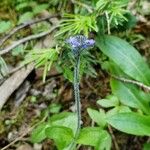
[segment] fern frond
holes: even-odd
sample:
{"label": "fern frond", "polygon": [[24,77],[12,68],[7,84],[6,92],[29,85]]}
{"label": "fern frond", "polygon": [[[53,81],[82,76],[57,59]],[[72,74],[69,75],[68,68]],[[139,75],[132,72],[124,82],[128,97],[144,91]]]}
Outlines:
{"label": "fern frond", "polygon": [[83,33],[86,36],[88,36],[88,33],[91,31],[96,31],[97,33],[98,29],[96,22],[96,16],[94,15],[90,15],[86,16],[75,14],[65,14],[63,19],[60,25],[60,29],[56,34],[55,36],[59,36],[63,34],[67,33],[67,35],[72,35],[79,34]]}

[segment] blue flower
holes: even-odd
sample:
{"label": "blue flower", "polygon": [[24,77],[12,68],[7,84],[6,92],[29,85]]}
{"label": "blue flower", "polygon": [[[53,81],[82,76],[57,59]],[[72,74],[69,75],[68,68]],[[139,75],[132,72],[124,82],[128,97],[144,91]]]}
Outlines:
{"label": "blue flower", "polygon": [[86,49],[92,47],[95,43],[96,42],[92,39],[87,39],[85,36],[81,35],[78,35],[71,37],[65,41],[68,43],[72,49],[75,55],[76,53],[77,55],[81,53],[80,52],[84,49]]}

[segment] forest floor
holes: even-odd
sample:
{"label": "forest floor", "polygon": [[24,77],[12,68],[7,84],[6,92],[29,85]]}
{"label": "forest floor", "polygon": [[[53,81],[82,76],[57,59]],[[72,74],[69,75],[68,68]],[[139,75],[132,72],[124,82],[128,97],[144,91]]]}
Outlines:
{"label": "forest floor", "polygon": [[[72,111],[74,108],[73,85],[54,69],[51,70],[48,75],[45,83],[42,82],[42,70],[38,69],[32,71],[24,81],[11,96],[4,106],[1,112],[0,117],[0,149],[13,150],[54,150],[55,148],[53,142],[49,140],[45,140],[40,144],[32,144],[29,139],[31,131],[34,127],[34,125],[43,119],[43,113],[54,104],[61,107],[61,111]],[[80,89],[82,108],[82,114],[83,126],[90,126],[92,123],[90,119],[86,110],[90,107],[99,109],[101,107],[96,104],[97,100],[105,97],[111,92],[109,82],[110,77],[105,71],[101,70],[101,68],[99,65],[94,67],[96,68],[98,74],[96,78],[88,77],[83,77],[80,84]],[[144,137],[133,136],[119,132],[114,129],[110,133],[113,137],[113,144],[115,141],[118,145],[120,150],[142,150],[143,145],[146,141],[150,141],[150,138]],[[150,22],[139,22],[133,30],[134,33],[142,35],[145,39],[135,43],[135,47],[138,49],[141,54],[147,58],[149,65],[150,63]],[[80,150],[87,150],[87,147],[81,147]],[[147,20],[150,20],[149,16],[147,16]],[[113,146],[112,150],[116,150],[114,146]]]}
{"label": "forest floor", "polygon": [[[0,118],[0,149],[12,142],[11,146],[5,149],[10,150],[30,150],[34,149],[53,150],[54,148],[52,142],[48,140],[46,140],[40,144],[31,144],[28,138],[30,134],[30,130],[33,124],[43,119],[41,113],[54,103],[61,105],[61,111],[72,111],[74,104],[73,91],[72,84],[68,81],[60,74],[57,73],[53,68],[48,75],[46,83],[42,83],[41,79],[42,77],[42,71],[39,69],[32,71],[24,82],[13,94],[9,100],[3,108]],[[83,126],[88,126],[92,124],[86,111],[88,107],[99,108],[96,103],[96,100],[103,98],[111,92],[109,82],[110,77],[107,73],[103,71],[99,71],[96,78],[87,77],[83,77],[80,86],[81,99],[82,107],[82,114]],[[113,135],[115,139],[119,146],[120,150],[142,150],[143,145],[149,138],[145,137],[141,137],[133,136],[118,132],[113,129]],[[150,64],[150,37],[149,39],[150,31],[150,26],[143,23],[138,23],[134,31],[140,34],[145,37],[145,40],[139,41],[136,45],[142,55],[146,56]],[[100,66],[95,66],[96,70],[101,70]],[[81,148],[82,150],[87,148]],[[19,141],[14,141],[17,139]]]}

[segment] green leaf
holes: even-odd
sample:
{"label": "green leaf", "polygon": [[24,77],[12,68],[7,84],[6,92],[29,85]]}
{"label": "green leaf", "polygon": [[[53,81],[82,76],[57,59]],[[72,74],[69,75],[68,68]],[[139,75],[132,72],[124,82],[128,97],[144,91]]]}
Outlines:
{"label": "green leaf", "polygon": [[14,8],[18,11],[22,11],[21,10],[27,7],[30,7],[28,2],[23,2],[19,4]]}
{"label": "green leaf", "polygon": [[37,14],[43,11],[44,9],[45,11],[48,7],[48,4],[40,4],[42,5],[38,5],[33,9],[33,13],[36,14]]}
{"label": "green leaf", "polygon": [[145,143],[143,149],[144,150],[150,150],[150,143]]}
{"label": "green leaf", "polygon": [[59,150],[61,150],[68,146],[70,146],[68,145],[72,142],[73,138],[73,133],[71,129],[66,127],[58,126],[55,126],[47,128],[45,132],[48,138],[52,139],[54,140],[56,145],[58,149]]}
{"label": "green leaf", "polygon": [[118,113],[131,112],[130,108],[128,106],[124,106],[123,105],[115,107],[118,109]]}
{"label": "green leaf", "polygon": [[46,123],[43,123],[41,124],[35,128],[32,132],[31,137],[31,142],[35,143],[39,143],[40,142],[46,138],[45,129],[47,129],[50,125]]}
{"label": "green leaf", "polygon": [[24,13],[24,14],[20,16],[18,23],[19,24],[23,23],[32,19],[34,15],[32,12],[28,12]]}
{"label": "green leaf", "polygon": [[52,113],[59,113],[60,110],[62,106],[61,105],[56,103],[52,103],[49,107],[49,111]]}
{"label": "green leaf", "polygon": [[108,118],[109,117],[116,114],[121,113],[127,112],[131,112],[130,108],[126,106],[120,105],[122,106],[117,106],[113,108],[108,111],[107,112],[106,114]]}
{"label": "green leaf", "polygon": [[133,85],[125,83],[123,83],[119,81],[112,79],[111,80],[111,88],[113,93],[118,97],[122,104],[135,108],[139,108],[140,109],[147,114],[150,114],[150,109],[148,101],[145,100],[143,96],[141,96],[139,90]]}
{"label": "green leaf", "polygon": [[101,51],[111,59],[122,69],[122,71],[131,77],[148,85],[150,84],[150,70],[148,66],[145,62],[144,60],[135,48],[125,41],[117,37],[108,35],[105,35],[101,37],[97,37],[96,42]]}
{"label": "green leaf", "polygon": [[115,128],[123,132],[135,135],[137,135],[150,136],[150,116],[146,116],[135,113],[131,112],[133,113],[122,113],[116,114],[112,116],[107,118],[108,123],[112,125]]}
{"label": "green leaf", "polygon": [[85,127],[87,128],[83,128],[80,133],[79,137],[77,141],[78,144],[88,145],[93,146],[98,150],[102,150],[106,148],[107,146],[107,149],[105,150],[109,150],[111,146],[110,142],[111,143],[110,137],[107,132],[107,131],[100,129],[102,128],[96,127]]}
{"label": "green leaf", "polygon": [[108,99],[102,99],[97,101],[97,103],[103,107],[107,108],[117,106],[119,105],[119,101],[117,97],[113,95],[110,96],[106,98]]}
{"label": "green leaf", "polygon": [[134,27],[135,27],[135,26],[137,22],[137,20],[135,16],[128,12],[129,13],[127,13],[124,15],[127,19],[129,21],[124,21],[122,24],[119,28],[122,32],[123,31],[131,29]]}
{"label": "green leaf", "polygon": [[87,111],[92,120],[98,124],[99,126],[104,127],[105,127],[106,123],[106,117],[104,112],[102,111],[100,112],[96,110],[89,108],[88,107]]}
{"label": "green leaf", "polygon": [[35,62],[35,66],[36,68],[40,67],[44,67],[43,76],[43,82],[45,82],[46,76],[47,74],[50,70],[53,63],[57,60],[58,56],[58,48],[54,49],[52,48],[48,48],[50,49],[34,49],[29,52],[26,56],[24,61],[23,64],[27,64],[31,62]]}
{"label": "green leaf", "polygon": [[75,113],[64,112],[62,113],[56,114],[51,117],[50,117],[49,121],[51,125],[52,123],[52,126],[61,126],[59,125],[70,128],[74,132],[74,136],[77,128],[77,117]]}
{"label": "green leaf", "polygon": [[2,33],[8,31],[11,27],[12,25],[10,21],[0,21],[0,33]]}
{"label": "green leaf", "polygon": [[136,96],[136,95],[133,94],[132,90],[126,87],[126,84],[116,80],[112,79],[110,80],[111,88],[114,95],[115,93],[116,97],[117,95],[122,104],[135,108],[138,108],[137,101],[138,103],[138,100]]}
{"label": "green leaf", "polygon": [[24,52],[24,48],[23,44],[22,44],[18,46],[12,50],[12,54],[13,56],[17,56],[21,54],[21,56]]}
{"label": "green leaf", "polygon": [[108,132],[103,132],[101,135],[101,137],[99,141],[99,142],[95,148],[95,150],[110,150],[111,148],[111,137]]}
{"label": "green leaf", "polygon": [[96,31],[97,33],[98,29],[96,22],[96,15],[87,15],[71,14],[64,14],[64,18],[61,23],[60,25],[60,29],[56,34],[55,36],[60,36],[61,34],[68,33],[66,34],[71,35],[80,34],[81,32],[86,36],[88,36],[89,31]]}
{"label": "green leaf", "polygon": [[1,56],[0,58],[0,79],[2,76],[2,79],[4,75],[5,76],[9,71],[9,70],[5,61]]}
{"label": "green leaf", "polygon": [[73,73],[69,67],[67,66],[65,66],[63,72],[63,73],[65,77],[65,78],[69,79],[70,82],[74,81],[73,80]]}

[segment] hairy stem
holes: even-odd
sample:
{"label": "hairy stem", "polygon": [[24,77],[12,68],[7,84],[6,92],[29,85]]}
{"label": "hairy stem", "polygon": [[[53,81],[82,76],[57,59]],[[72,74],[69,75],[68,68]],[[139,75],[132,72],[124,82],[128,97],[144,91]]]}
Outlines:
{"label": "hairy stem", "polygon": [[75,104],[76,108],[77,120],[77,127],[74,140],[71,145],[70,150],[73,150],[75,147],[77,138],[78,138],[80,132],[81,126],[81,109],[80,98],[79,83],[79,79],[80,81],[79,77],[80,61],[80,56],[78,56],[77,55],[75,64],[74,69],[74,81],[73,86],[74,84],[74,90]]}
{"label": "hairy stem", "polygon": [[78,56],[76,60],[76,62],[74,70],[74,89],[75,103],[77,116],[78,121],[77,119],[77,124],[76,137],[77,137],[80,131],[81,125],[81,109],[80,98],[79,83],[79,79],[80,81],[79,76],[80,62],[80,56]]}

